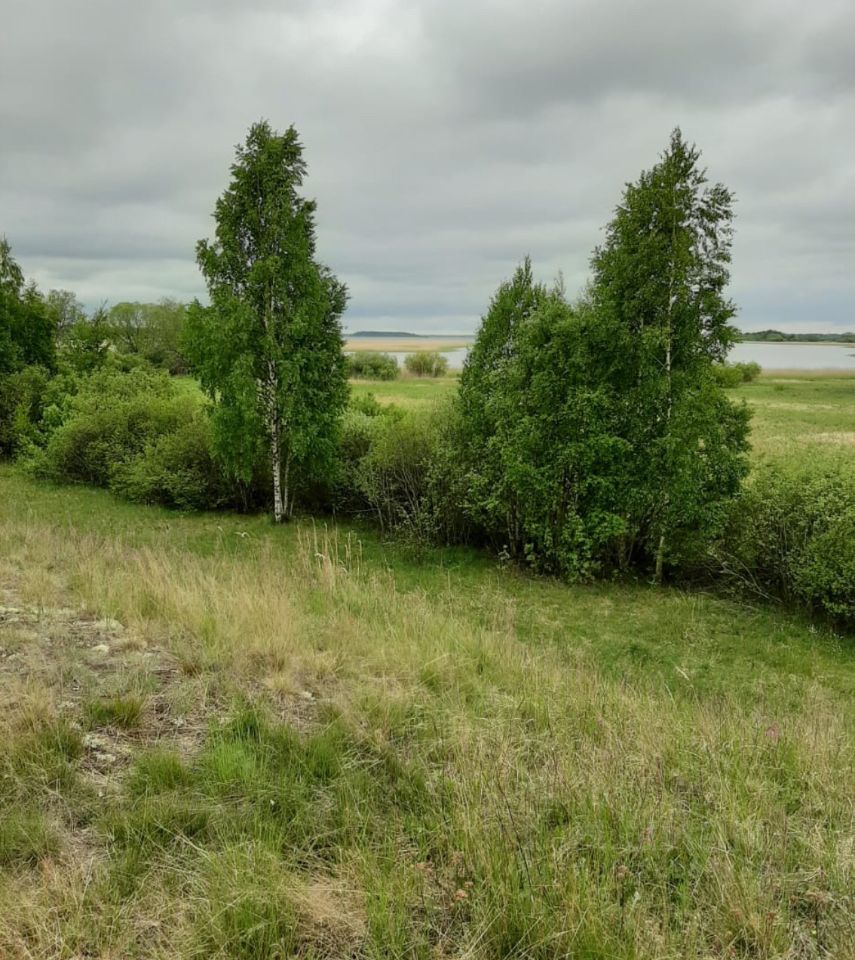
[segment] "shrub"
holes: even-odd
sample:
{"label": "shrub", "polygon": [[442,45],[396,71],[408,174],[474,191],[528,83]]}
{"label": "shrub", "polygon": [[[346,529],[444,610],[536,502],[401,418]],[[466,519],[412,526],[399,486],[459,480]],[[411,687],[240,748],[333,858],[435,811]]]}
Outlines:
{"label": "shrub", "polygon": [[140,369],[127,374],[110,370],[100,371],[88,378],[72,401],[67,417],[48,439],[43,455],[36,462],[36,473],[55,480],[90,483],[108,488],[115,470],[143,452],[150,441],[175,429],[191,415],[198,403],[190,397],[177,397],[167,376]]}
{"label": "shrub", "polygon": [[734,511],[727,535],[715,550],[719,570],[761,593],[771,593],[786,601],[799,603],[850,626],[855,624],[855,476],[831,466],[820,469],[774,467],[768,466],[759,470],[745,487]]}
{"label": "shrub", "polygon": [[211,425],[206,411],[197,409],[173,430],[150,441],[139,455],[116,467],[110,482],[111,489],[133,502],[163,505],[186,510],[212,509],[236,504],[236,486],[229,482],[212,453]]}
{"label": "shrub", "polygon": [[404,363],[408,372],[416,376],[440,377],[446,374],[448,367],[448,361],[437,352],[433,351],[425,351],[406,355]]}
{"label": "shrub", "polygon": [[748,363],[720,364],[713,364],[712,369],[713,375],[718,385],[727,389],[734,388],[744,383],[754,382],[761,372],[761,366],[753,361]]}
{"label": "shrub", "polygon": [[37,440],[49,378],[48,372],[42,367],[30,366],[0,379],[0,457],[13,458]]}
{"label": "shrub", "polygon": [[198,397],[179,390],[167,376],[142,367],[125,374],[109,367],[81,381],[78,394],[65,397],[65,409],[56,411],[57,422],[44,447],[30,458],[31,468],[36,475],[63,482],[83,482],[105,487],[132,501],[186,509],[202,509],[241,505],[242,499],[238,484],[229,479],[213,454],[210,418]]}
{"label": "shrub", "polygon": [[355,470],[355,484],[382,528],[387,531],[405,526],[426,536],[427,512],[425,502],[427,473],[432,449],[433,425],[428,416],[420,412],[409,412],[398,418],[385,417],[365,418],[370,422],[364,425],[368,445]]}
{"label": "shrub", "polygon": [[388,381],[396,379],[399,374],[399,367],[397,359],[390,354],[372,351],[360,351],[347,355],[347,375],[352,378],[369,379]]}
{"label": "shrub", "polygon": [[342,420],[339,442],[339,472],[333,499],[335,509],[355,515],[372,515],[375,511],[366,498],[359,472],[361,463],[368,453],[376,436],[382,428],[382,421],[386,419],[396,419],[403,415],[403,410],[393,405],[381,405],[371,393],[352,398]]}

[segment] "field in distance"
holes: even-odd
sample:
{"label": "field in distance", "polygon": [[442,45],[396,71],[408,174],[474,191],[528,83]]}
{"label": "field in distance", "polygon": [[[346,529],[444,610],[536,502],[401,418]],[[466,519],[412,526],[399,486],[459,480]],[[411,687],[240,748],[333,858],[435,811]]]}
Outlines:
{"label": "field in distance", "polygon": [[345,345],[345,350],[351,352],[372,351],[398,353],[410,353],[428,351],[444,352],[466,346],[474,342],[472,337],[450,335],[431,337],[411,336],[403,337],[402,336],[353,336],[347,339]]}

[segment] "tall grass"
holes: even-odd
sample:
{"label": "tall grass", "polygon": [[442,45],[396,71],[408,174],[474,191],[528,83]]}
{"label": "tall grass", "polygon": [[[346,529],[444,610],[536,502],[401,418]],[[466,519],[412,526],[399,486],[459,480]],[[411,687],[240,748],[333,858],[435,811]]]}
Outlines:
{"label": "tall grass", "polygon": [[832,637],[785,618],[701,597],[631,588],[569,589],[479,567],[411,567],[349,532],[304,524],[282,532],[238,518],[170,518],[87,491],[64,492],[60,511],[54,494],[7,474],[0,537],[3,582],[25,603],[82,604],[94,615],[119,619],[140,642],[167,651],[190,677],[207,723],[192,745],[123,728],[130,715],[103,697],[69,722],[102,725],[136,744],[128,766],[93,781],[76,735],[58,715],[60,696],[30,696],[3,716],[3,829],[0,833],[0,956],[372,957],[844,957],[855,949],[853,657]]}

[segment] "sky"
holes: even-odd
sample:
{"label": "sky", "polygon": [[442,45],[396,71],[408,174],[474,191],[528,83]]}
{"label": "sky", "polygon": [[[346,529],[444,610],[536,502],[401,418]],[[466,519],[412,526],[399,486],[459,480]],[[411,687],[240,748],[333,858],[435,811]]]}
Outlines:
{"label": "sky", "polygon": [[839,0],[400,0],[0,0],[0,225],[26,275],[42,287],[72,289],[88,307],[125,300],[204,297],[204,285],[195,263],[195,241],[212,234],[214,201],[226,186],[235,147],[255,120],[266,117],[277,130],[296,125],[310,170],[303,190],[318,201],[318,254],[350,288],[345,328],[467,333],[475,329],[496,287],[527,253],[545,281],[562,272],[569,293],[583,288],[591,255],[626,183],[655,162],[675,125],[701,148],[710,179],[723,181],[737,196],[732,289],[742,329],[855,330],[855,2]]}

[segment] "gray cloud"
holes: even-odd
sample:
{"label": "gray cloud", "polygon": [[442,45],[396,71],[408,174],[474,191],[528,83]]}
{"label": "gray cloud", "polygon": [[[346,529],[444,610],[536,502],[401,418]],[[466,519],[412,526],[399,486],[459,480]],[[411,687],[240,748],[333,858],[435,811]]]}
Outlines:
{"label": "gray cloud", "polygon": [[472,329],[496,285],[527,252],[546,279],[563,270],[570,291],[584,284],[590,255],[626,181],[654,161],[676,123],[702,147],[710,175],[734,188],[739,202],[732,289],[745,327],[855,328],[855,62],[848,49],[855,32],[855,8],[846,0],[726,0],[714,5],[674,0],[528,0],[329,0],[296,2],[207,0],[76,0],[5,0],[0,48],[0,223],[22,265],[43,286],[71,287],[88,303],[205,293],[193,258],[196,239],[211,233],[213,202],[226,184],[234,147],[252,121],[264,115],[278,128],[294,122],[304,140],[310,173],[305,189],[318,199],[319,249],[324,259],[348,282],[352,296],[346,324],[447,331]]}

